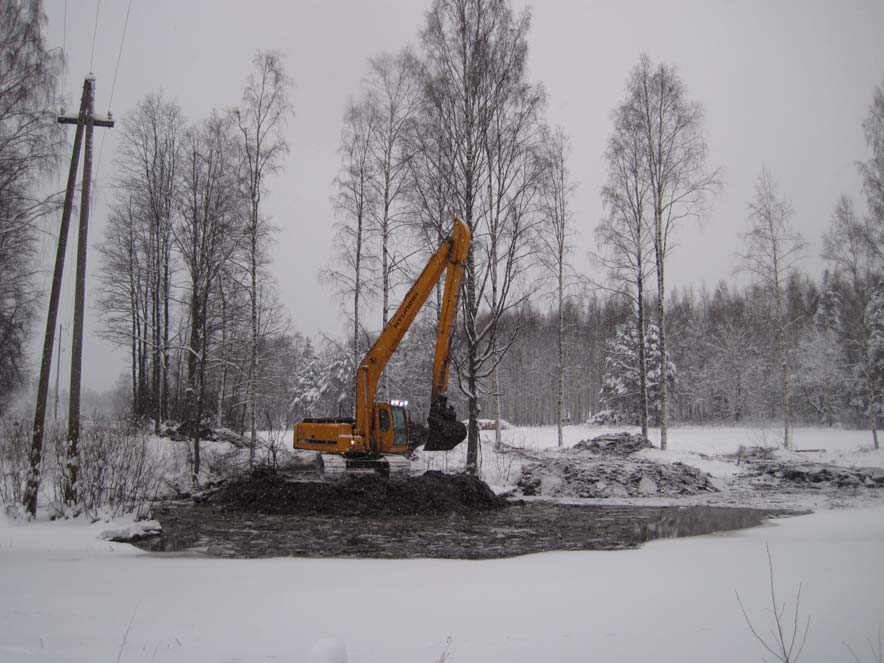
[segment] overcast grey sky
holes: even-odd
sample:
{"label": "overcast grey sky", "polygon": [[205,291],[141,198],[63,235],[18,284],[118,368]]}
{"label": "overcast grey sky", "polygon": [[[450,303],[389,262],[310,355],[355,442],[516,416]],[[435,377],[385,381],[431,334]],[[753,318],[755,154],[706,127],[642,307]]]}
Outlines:
{"label": "overcast grey sky", "polygon": [[[572,202],[576,230],[574,261],[579,270],[587,270],[593,229],[602,212],[598,193],[604,177],[603,149],[610,127],[609,111],[623,98],[626,78],[642,52],[678,67],[691,97],[705,107],[710,166],[723,166],[725,187],[702,226],[684,225],[668,267],[670,287],[714,285],[721,279],[731,279],[753,185],[763,163],[770,168],[795,207],[795,225],[810,243],[803,269],[816,275],[821,269],[820,240],[837,197],[843,192],[862,200],[854,161],[868,157],[861,127],[875,87],[884,81],[884,1],[870,0],[840,2],[699,0],[688,2],[551,1],[530,3],[534,19],[530,37],[530,77],[546,85],[549,122],[561,125],[572,139],[571,174],[580,185]],[[296,116],[287,131],[292,150],[284,172],[272,181],[266,209],[278,228],[273,267],[283,302],[296,328],[308,334],[342,329],[338,307],[315,277],[331,255],[333,179],[340,163],[337,152],[343,108],[348,97],[356,93],[369,57],[415,43],[431,0],[327,1],[137,0],[133,2],[117,83],[110,97],[128,0],[104,0],[100,4],[92,70],[98,79],[96,108],[121,118],[147,93],[159,90],[179,103],[189,120],[200,120],[212,110],[237,104],[254,50],[272,48],[285,52]],[[46,0],[49,46],[66,46],[68,65],[64,86],[69,108],[76,108],[84,76],[90,72],[97,0]],[[87,322],[83,382],[94,389],[107,389],[125,369],[125,356],[95,337],[98,320],[93,311]],[[102,237],[119,130],[97,129],[96,148],[102,151],[90,238],[91,247]],[[47,237],[42,250],[48,268],[54,251],[54,239]],[[72,286],[67,289],[60,320],[69,320]],[[90,280],[98,261],[94,249],[90,254]],[[42,322],[34,334],[42,338]]]}

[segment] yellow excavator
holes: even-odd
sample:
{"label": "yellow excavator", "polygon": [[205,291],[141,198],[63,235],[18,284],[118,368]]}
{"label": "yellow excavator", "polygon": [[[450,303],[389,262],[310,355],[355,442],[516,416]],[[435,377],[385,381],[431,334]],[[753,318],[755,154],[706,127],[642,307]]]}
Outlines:
{"label": "yellow excavator", "polygon": [[[294,449],[319,452],[323,476],[336,479],[351,470],[373,470],[393,476],[407,473],[410,464],[404,454],[421,443],[427,451],[451,450],[465,439],[467,430],[447,401],[451,335],[454,329],[459,288],[471,240],[470,229],[461,219],[456,217],[451,235],[445,239],[433,255],[378,338],[362,360],[356,372],[356,418],[306,418],[294,425]],[[445,282],[437,333],[430,408],[426,428],[409,422],[405,402],[375,402],[378,384],[385,367],[444,273]]]}

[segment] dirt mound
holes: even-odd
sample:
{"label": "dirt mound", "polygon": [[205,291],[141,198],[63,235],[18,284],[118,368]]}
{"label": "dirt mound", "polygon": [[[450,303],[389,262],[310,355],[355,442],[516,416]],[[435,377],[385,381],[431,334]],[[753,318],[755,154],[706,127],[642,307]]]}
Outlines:
{"label": "dirt mound", "polygon": [[589,440],[583,440],[574,445],[573,449],[580,451],[588,451],[596,453],[604,453],[625,456],[653,446],[647,438],[641,435],[623,432],[597,436]]}
{"label": "dirt mound", "polygon": [[680,463],[658,463],[642,459],[611,458],[570,451],[522,467],[521,476],[517,485],[523,495],[532,496],[596,498],[692,495],[704,492],[718,492],[709,475],[696,468]]}
{"label": "dirt mound", "polygon": [[274,470],[260,469],[243,478],[227,482],[206,497],[206,501],[226,511],[248,511],[266,514],[339,515],[410,515],[414,514],[487,511],[505,506],[508,501],[496,495],[482,480],[466,475],[450,475],[435,471],[429,471],[422,475],[393,481],[377,475],[358,475],[336,482],[295,481]]}
{"label": "dirt mound", "polygon": [[789,464],[781,462],[760,462],[743,474],[756,486],[767,484],[791,484],[816,488],[831,486],[838,488],[862,487],[873,488],[884,488],[884,470],[877,468],[846,468],[816,463],[803,463]]}

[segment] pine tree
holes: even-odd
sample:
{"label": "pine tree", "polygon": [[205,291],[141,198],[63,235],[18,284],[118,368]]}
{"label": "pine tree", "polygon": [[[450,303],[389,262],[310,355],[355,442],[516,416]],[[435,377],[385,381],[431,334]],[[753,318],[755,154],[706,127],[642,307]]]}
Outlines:
{"label": "pine tree", "polygon": [[[854,401],[874,423],[876,430],[884,409],[884,343],[884,283],[879,283],[875,288],[865,311],[865,323],[868,335],[867,359],[863,368],[866,374],[856,382],[860,385]],[[875,448],[879,446],[875,437]]]}
{"label": "pine tree", "polygon": [[632,424],[638,421],[640,403],[639,358],[638,350],[639,344],[638,331],[634,321],[630,318],[624,323],[618,326],[614,337],[608,340],[606,349],[605,372],[600,397],[602,407],[620,415]]}
{"label": "pine tree", "polygon": [[838,333],[842,331],[841,318],[841,298],[839,292],[835,290],[832,284],[829,272],[826,270],[823,275],[820,294],[816,312],[814,318],[814,325],[816,329],[823,331],[832,331]]}
{"label": "pine tree", "polygon": [[[639,367],[639,335],[635,322],[630,318],[624,323],[618,326],[615,335],[607,342],[605,372],[600,398],[603,407],[623,417],[625,421],[634,424],[639,422],[641,403],[641,389]],[[659,330],[656,324],[650,323],[645,335],[645,352],[647,367],[648,409],[654,422],[659,424],[661,413],[661,395],[662,357]],[[667,362],[667,382],[672,393],[676,380],[676,367],[670,358]]]}
{"label": "pine tree", "polygon": [[[655,424],[659,425],[661,420],[661,408],[662,396],[661,379],[663,374],[662,369],[662,350],[659,329],[656,323],[650,323],[645,336],[647,371],[648,401],[649,416]],[[666,376],[668,390],[670,397],[674,395],[677,378],[677,373],[675,365],[671,360],[670,355],[667,349]]]}
{"label": "pine tree", "polygon": [[841,328],[841,308],[840,295],[832,286],[828,270],[823,274],[823,280],[814,318],[814,327],[799,341],[798,350],[796,380],[798,388],[804,400],[816,413],[820,423],[830,427],[834,424],[839,406],[839,394],[847,379],[846,360],[840,340]]}
{"label": "pine tree", "polygon": [[321,395],[317,358],[310,339],[308,337],[300,354],[299,361],[293,377],[290,390],[291,400],[291,408],[294,419],[299,419],[318,415],[316,411]]}

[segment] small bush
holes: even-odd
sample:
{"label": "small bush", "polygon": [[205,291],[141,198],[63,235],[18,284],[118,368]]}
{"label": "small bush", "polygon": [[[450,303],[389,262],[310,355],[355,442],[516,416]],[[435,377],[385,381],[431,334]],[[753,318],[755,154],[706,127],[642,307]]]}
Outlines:
{"label": "small bush", "polygon": [[[97,421],[85,424],[81,430],[78,461],[79,473],[76,488],[79,508],[94,520],[105,514],[111,517],[131,512],[137,517],[145,517],[149,511],[150,503],[157,497],[164,474],[167,458],[157,450],[153,449],[148,434],[124,422]],[[65,436],[56,435],[53,440],[54,457],[44,472],[46,484],[45,489],[50,493],[50,507],[59,515],[66,514],[63,498],[65,484],[69,481],[65,447]]]}
{"label": "small bush", "polygon": [[22,418],[0,419],[0,504],[21,504],[27,478],[29,465],[28,456],[30,445],[30,425]]}

